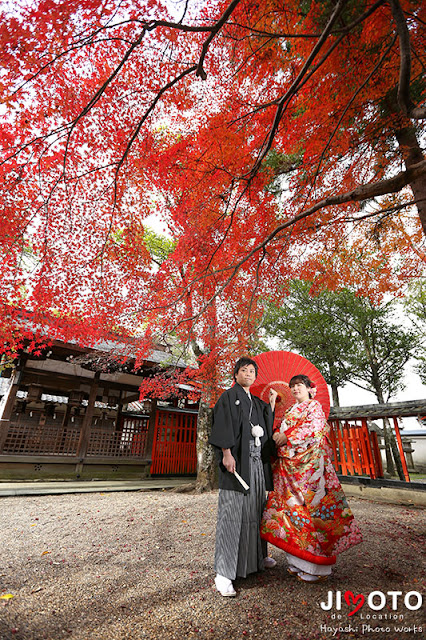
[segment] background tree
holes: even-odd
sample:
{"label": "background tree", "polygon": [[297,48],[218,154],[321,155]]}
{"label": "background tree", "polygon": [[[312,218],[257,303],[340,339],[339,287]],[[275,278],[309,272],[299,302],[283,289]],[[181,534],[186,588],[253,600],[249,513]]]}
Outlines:
{"label": "background tree", "polygon": [[[282,307],[269,307],[266,317],[265,329],[267,334],[284,339],[288,346],[295,349],[310,360],[323,374],[328,383],[333,380],[334,385],[350,382],[363,389],[374,393],[379,403],[384,403],[404,387],[404,367],[416,349],[416,332],[402,326],[396,321],[394,302],[384,302],[380,305],[374,304],[367,298],[358,296],[349,289],[334,292],[324,291],[311,298],[311,282],[296,281],[292,283],[289,296],[284,299]],[[398,449],[389,424],[386,420],[384,426],[385,447],[388,473],[394,476],[395,470],[392,455],[402,480],[403,474]],[[333,392],[333,401],[338,392]]]}
{"label": "background tree", "polygon": [[274,303],[267,305],[265,318],[262,324],[266,337],[277,338],[280,342],[280,348],[286,348],[297,351],[313,363],[321,372],[332,390],[333,406],[339,406],[338,388],[343,386],[349,379],[348,375],[347,357],[355,348],[353,335],[344,329],[340,321],[336,318],[335,299],[337,294],[328,290],[324,290],[312,297],[311,293],[312,283],[307,281],[295,280],[290,283],[289,294],[283,300],[281,305]]}
{"label": "background tree", "polygon": [[404,388],[403,377],[403,369],[416,348],[415,333],[412,329],[403,327],[396,319],[396,311],[393,302],[385,302],[380,305],[375,305],[367,298],[357,296],[351,291],[346,289],[335,294],[335,305],[334,309],[335,317],[341,324],[342,330],[346,325],[346,331],[350,333],[355,340],[356,350],[351,351],[346,355],[347,363],[347,369],[351,382],[363,389],[373,392],[379,403],[385,403],[400,390]]}
{"label": "background tree", "polygon": [[416,369],[423,382],[426,383],[426,282],[424,278],[419,278],[410,283],[405,300],[405,307],[414,323],[417,331],[416,342],[416,346],[413,354],[418,362]]}
{"label": "background tree", "polygon": [[[416,348],[416,335],[414,331],[395,324],[394,313],[391,303],[384,304],[379,307],[375,307],[368,298],[357,298],[352,292],[344,291],[339,295],[338,306],[338,316],[346,322],[349,329],[355,337],[359,346],[358,352],[349,364],[351,375],[351,380],[355,385],[373,392],[376,396],[379,403],[387,402],[391,396],[403,387],[403,373],[404,367]],[[400,457],[393,433],[386,417],[383,421],[387,470],[392,476],[395,471],[392,459],[391,450],[400,479],[404,479]]]}
{"label": "background tree", "polygon": [[263,324],[266,335],[282,339],[285,345],[298,351],[313,362],[321,371],[330,385],[332,380],[336,388],[349,381],[363,389],[374,393],[379,403],[385,403],[403,387],[403,367],[416,349],[416,333],[412,329],[403,327],[396,319],[395,301],[373,304],[369,298],[358,296],[349,289],[334,291],[324,290],[312,296],[312,282],[296,280],[291,283],[288,296],[284,294],[281,306],[269,303]]}

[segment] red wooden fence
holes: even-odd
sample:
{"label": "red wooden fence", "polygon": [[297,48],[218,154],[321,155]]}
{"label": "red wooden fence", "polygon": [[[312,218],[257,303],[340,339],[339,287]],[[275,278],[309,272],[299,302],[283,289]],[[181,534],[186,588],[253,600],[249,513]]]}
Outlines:
{"label": "red wooden fence", "polygon": [[[196,436],[197,414],[180,413],[163,410],[157,411],[152,458],[151,474],[196,474]],[[366,420],[362,419],[357,424],[335,420],[330,420],[330,435],[333,452],[335,469],[342,475],[351,475],[368,476],[374,479],[383,477],[382,461],[376,432],[369,432]]]}
{"label": "red wooden fence", "polygon": [[[197,415],[159,410],[157,413],[152,458],[151,474],[196,474],[196,437]],[[362,419],[357,424],[335,420],[330,420],[330,435],[333,452],[335,469],[342,475],[351,475],[368,476],[374,479],[383,477],[382,461],[376,432],[369,432],[366,420]]]}
{"label": "red wooden fence", "polygon": [[362,419],[359,424],[351,424],[337,420],[330,420],[330,435],[334,457],[334,465],[337,472],[343,475],[367,475],[374,479],[383,477],[383,472],[382,461],[378,443],[377,434],[374,432],[369,432],[366,420]]}
{"label": "red wooden fence", "polygon": [[[78,421],[80,416],[72,423],[64,427],[62,422],[48,417],[44,423],[40,425],[40,416],[15,413],[11,422],[0,454],[7,455],[34,456],[41,456],[55,460],[55,455],[74,459],[78,454],[78,446],[81,425]],[[155,429],[153,440],[151,474],[184,475],[195,474],[197,465],[196,446],[197,414],[160,408],[156,412]],[[383,477],[382,461],[376,432],[369,432],[365,418],[347,419],[330,419],[330,435],[334,458],[334,464],[338,474],[350,476],[368,476],[374,479]],[[115,431],[112,426],[105,427],[93,425],[90,432],[86,456],[92,460],[95,458],[134,459],[149,457],[148,445],[148,416],[123,416],[120,431]],[[397,420],[393,418],[406,478],[409,481]]]}
{"label": "red wooden fence", "polygon": [[196,455],[196,440],[197,414],[175,412],[164,410],[157,410],[152,457],[151,474],[192,474],[196,473],[197,460]]}

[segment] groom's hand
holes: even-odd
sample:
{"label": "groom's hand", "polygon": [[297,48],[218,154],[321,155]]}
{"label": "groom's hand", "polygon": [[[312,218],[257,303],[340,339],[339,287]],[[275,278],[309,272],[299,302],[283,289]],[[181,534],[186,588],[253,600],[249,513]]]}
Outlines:
{"label": "groom's hand", "polygon": [[236,468],[236,463],[234,458],[231,453],[230,449],[228,449],[223,451],[223,458],[222,462],[225,467],[230,473],[234,473]]}
{"label": "groom's hand", "polygon": [[271,407],[272,410],[276,409],[275,408],[276,399],[278,395],[277,391],[271,388],[269,392],[269,403]]}
{"label": "groom's hand", "polygon": [[275,432],[272,437],[275,443],[278,447],[282,446],[287,443],[287,436],[283,433]]}

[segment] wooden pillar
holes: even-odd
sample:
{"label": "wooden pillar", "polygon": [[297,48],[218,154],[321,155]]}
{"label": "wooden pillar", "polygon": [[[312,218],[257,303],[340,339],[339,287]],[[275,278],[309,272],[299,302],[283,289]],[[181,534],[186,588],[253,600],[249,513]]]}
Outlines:
{"label": "wooden pillar", "polygon": [[117,399],[117,403],[118,405],[116,419],[114,428],[115,432],[124,430],[122,428],[122,422],[121,417],[122,419],[123,401],[123,392],[121,388],[119,392],[119,396]]}
{"label": "wooden pillar", "polygon": [[71,413],[71,406],[69,402],[68,401],[61,426],[64,431],[67,426],[68,426],[69,420]]}
{"label": "wooden pillar", "polygon": [[96,372],[93,380],[92,380],[89,397],[88,404],[82,423],[79,441],[77,449],[77,457],[80,459],[77,471],[79,473],[81,470],[87,450],[90,436],[91,426],[94,410],[94,406],[99,386],[100,372]]}
{"label": "wooden pillar", "polygon": [[393,417],[394,424],[396,437],[402,465],[403,469],[404,476],[406,481],[410,483],[410,478],[408,470],[404,451],[402,441],[398,424],[398,417]]}
{"label": "wooden pillar", "polygon": [[337,420],[337,427],[336,431],[337,435],[337,441],[339,449],[340,456],[340,460],[341,474],[344,475],[349,475],[346,462],[346,456],[345,449],[343,441],[341,427],[340,422],[341,421]]}
{"label": "wooden pillar", "polygon": [[328,422],[330,430],[329,433],[330,440],[333,452],[333,463],[336,470],[338,472],[340,463],[337,451],[336,432],[339,427],[339,421],[329,420]]}
{"label": "wooden pillar", "polygon": [[1,454],[7,437],[10,425],[10,420],[14,407],[16,399],[16,395],[20,387],[20,383],[27,359],[26,353],[21,358],[14,372],[12,381],[1,417],[0,424],[0,454]]}
{"label": "wooden pillar", "polygon": [[384,478],[382,459],[379,446],[377,433],[374,431],[369,432],[369,436],[375,464],[376,474],[378,478]]}
{"label": "wooden pillar", "polygon": [[349,436],[350,422],[345,422],[342,427],[342,431],[344,446],[346,453],[346,462],[349,473],[349,475],[354,475],[354,467],[352,457],[351,444],[350,446]]}

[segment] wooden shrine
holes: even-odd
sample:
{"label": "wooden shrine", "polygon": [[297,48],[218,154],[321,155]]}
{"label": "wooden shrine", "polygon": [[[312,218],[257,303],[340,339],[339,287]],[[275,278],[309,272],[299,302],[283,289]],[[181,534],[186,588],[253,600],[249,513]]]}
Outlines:
{"label": "wooden shrine", "polygon": [[[83,349],[74,344],[55,341],[38,357],[23,350],[13,368],[0,368],[0,481],[15,479],[105,479],[142,478],[154,474],[196,474],[196,430],[198,406],[186,399],[180,400],[139,402],[138,388],[145,376],[152,375],[168,364],[171,355],[160,346],[143,361],[141,368],[135,371],[130,357],[123,363],[111,357],[111,351],[118,346],[112,342],[106,342],[96,350]],[[177,366],[183,370],[187,365],[180,361]]]}

